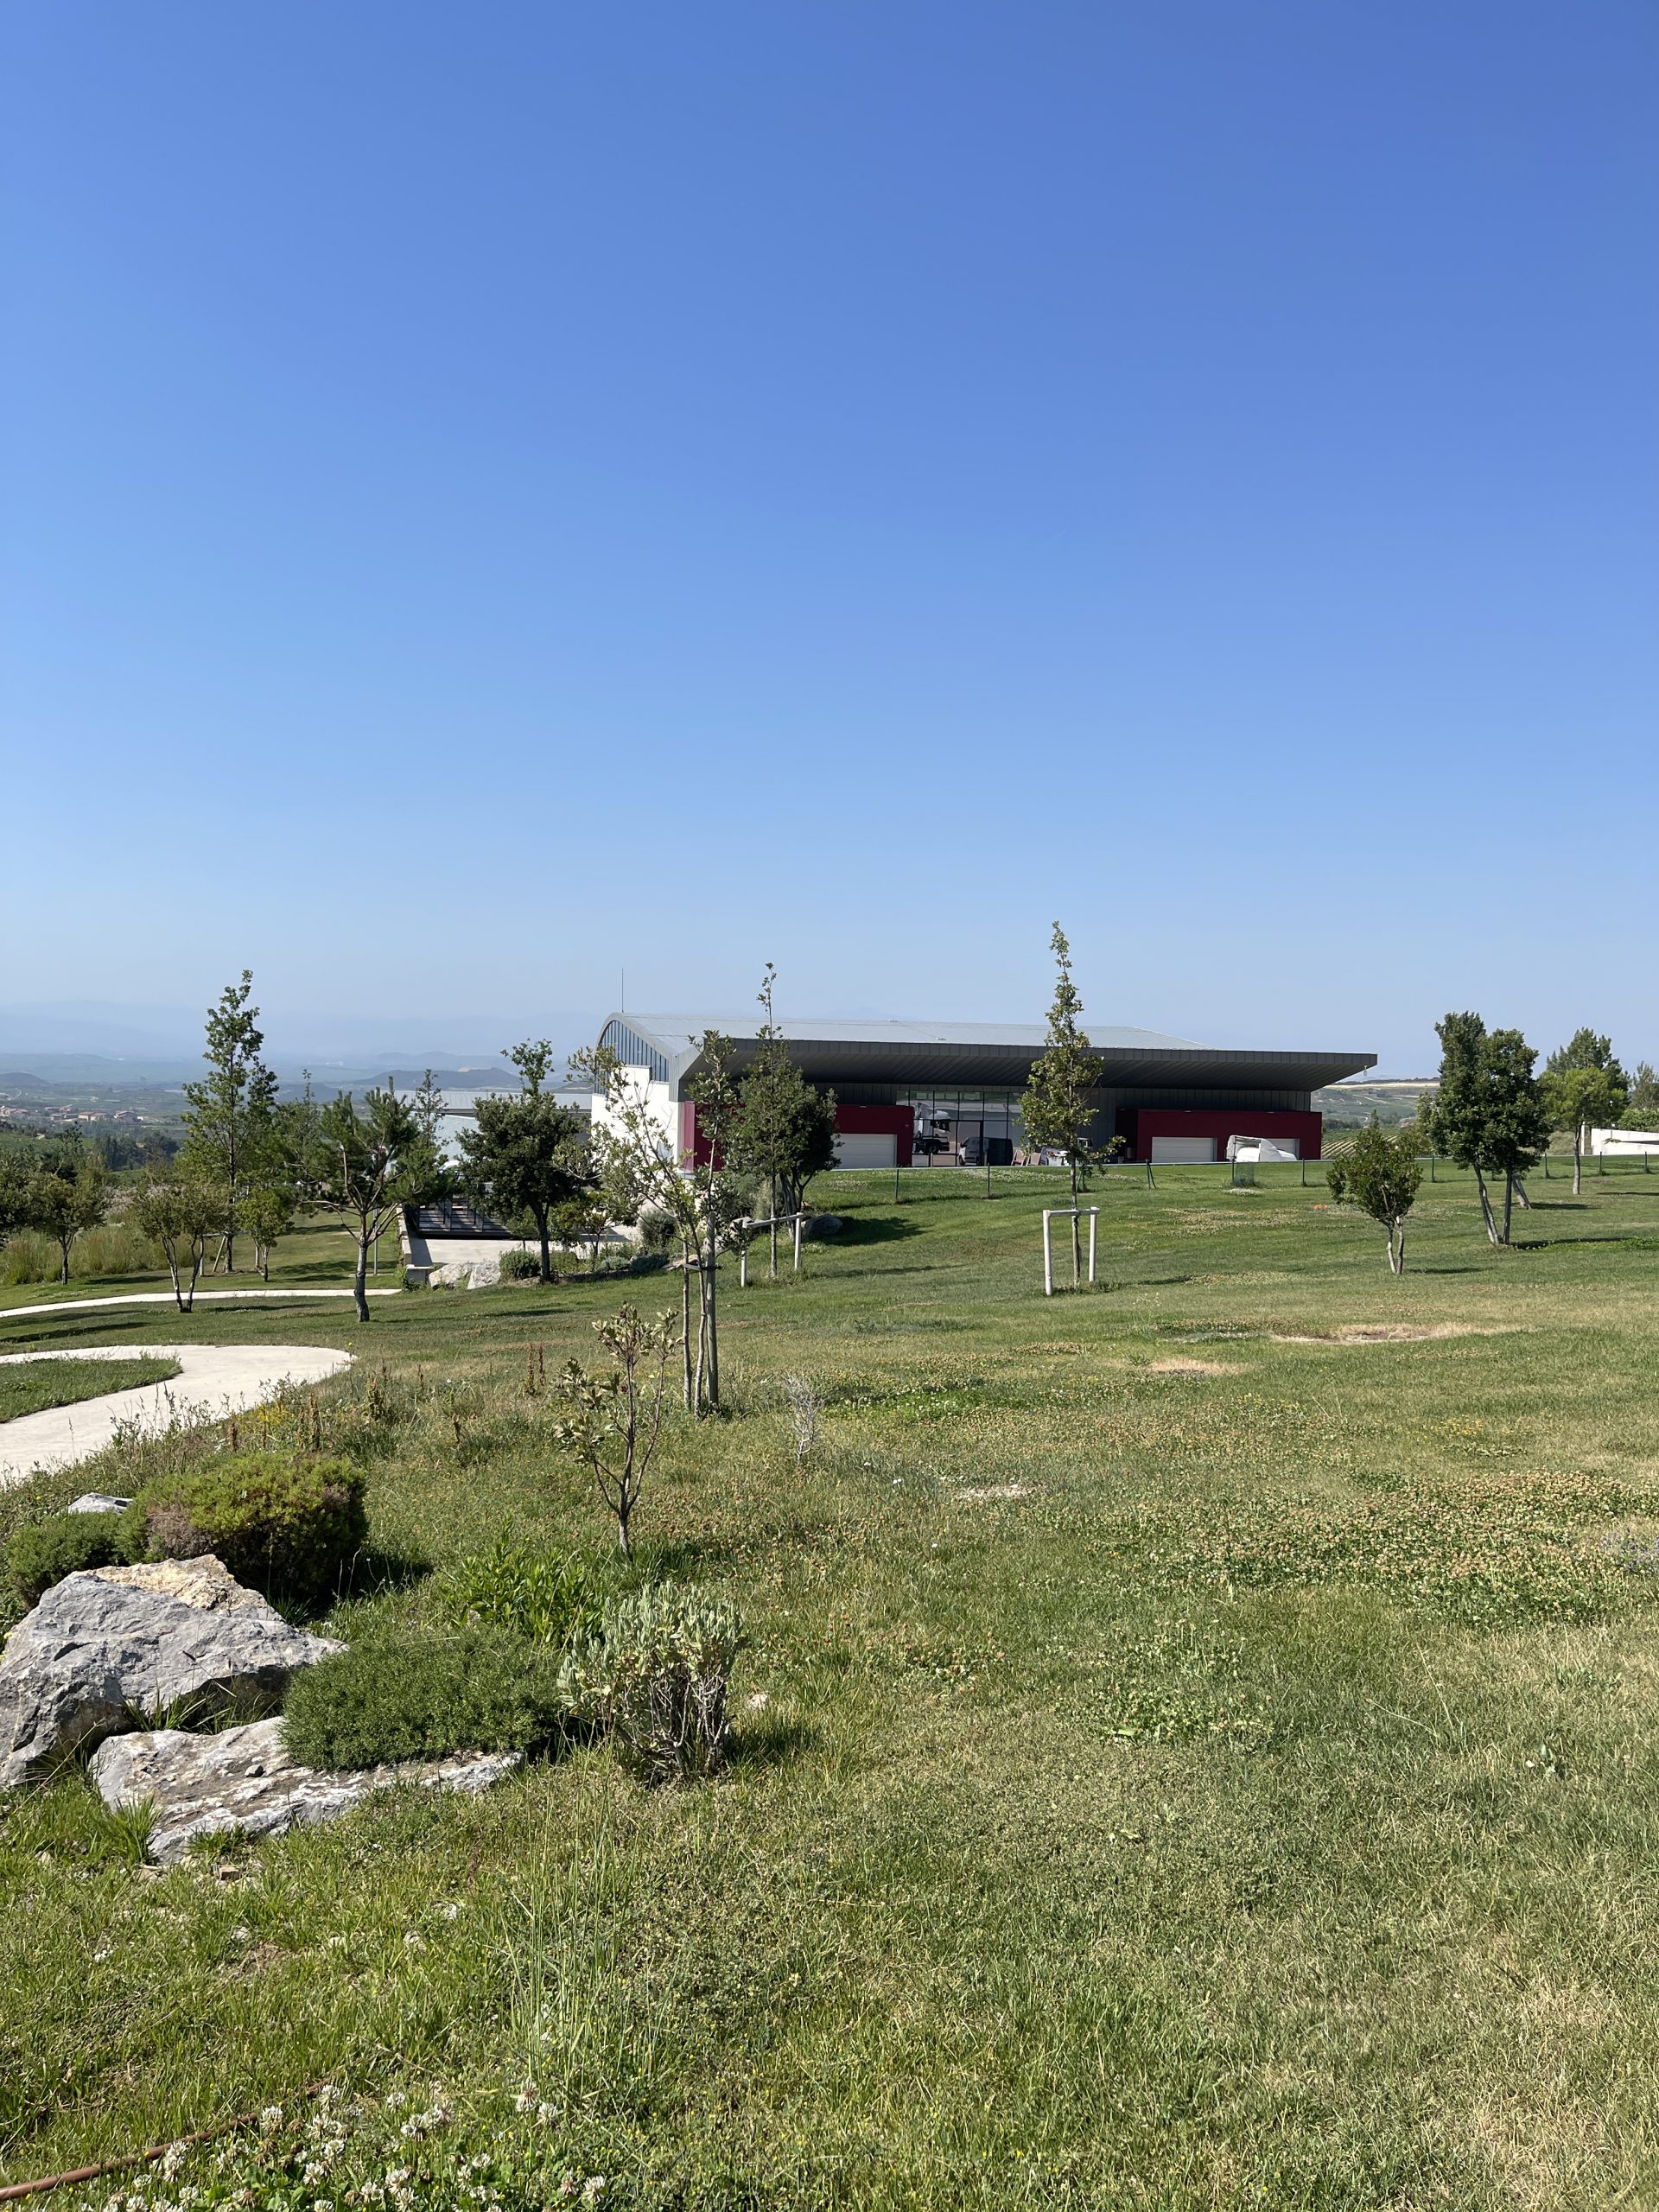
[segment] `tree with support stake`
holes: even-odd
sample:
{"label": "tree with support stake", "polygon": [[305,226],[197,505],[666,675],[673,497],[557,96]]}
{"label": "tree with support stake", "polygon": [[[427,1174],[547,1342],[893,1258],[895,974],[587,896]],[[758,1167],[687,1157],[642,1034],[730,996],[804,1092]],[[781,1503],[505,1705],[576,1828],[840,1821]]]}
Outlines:
{"label": "tree with support stake", "polygon": [[1082,1000],[1073,981],[1068,940],[1057,920],[1050,940],[1057,964],[1055,995],[1050,1009],[1044,1051],[1033,1067],[1024,1096],[1023,1117],[1027,1142],[1035,1147],[1061,1152],[1070,1173],[1073,1288],[1082,1282],[1081,1218],[1078,1201],[1092,1168],[1110,1157],[1111,1148],[1091,1141],[1096,1109],[1092,1096],[1099,1083],[1101,1065],[1081,1025]]}

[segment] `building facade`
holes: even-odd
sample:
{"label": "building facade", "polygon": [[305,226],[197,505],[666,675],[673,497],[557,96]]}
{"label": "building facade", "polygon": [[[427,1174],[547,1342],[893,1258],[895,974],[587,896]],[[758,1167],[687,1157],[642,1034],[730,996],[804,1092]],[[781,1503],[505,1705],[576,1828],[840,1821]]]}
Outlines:
{"label": "building facade", "polygon": [[[1043,1048],[1045,1032],[1038,1026],[800,1021],[777,1025],[804,1077],[836,1095],[840,1167],[1009,1164],[1027,1155],[1020,1107],[1027,1080]],[[1089,1033],[1103,1079],[1096,1093],[1095,1141],[1123,1138],[1128,1158],[1157,1162],[1224,1159],[1229,1138],[1268,1138],[1306,1159],[1320,1156],[1322,1122],[1311,1100],[1315,1090],[1375,1065],[1375,1055],[1360,1052],[1222,1051],[1141,1029],[1111,1027]],[[712,1029],[733,1039],[738,1073],[755,1052],[755,1021],[720,1015],[615,1014],[606,1022],[599,1042],[619,1058],[675,1158],[689,1157],[697,1146],[695,1109],[684,1093],[701,1061],[701,1037]]]}

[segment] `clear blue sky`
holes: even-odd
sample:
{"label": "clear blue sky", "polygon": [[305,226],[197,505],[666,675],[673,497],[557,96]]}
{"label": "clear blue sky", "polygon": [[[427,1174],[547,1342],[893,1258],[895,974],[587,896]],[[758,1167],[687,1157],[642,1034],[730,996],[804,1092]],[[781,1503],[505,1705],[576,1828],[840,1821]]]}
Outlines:
{"label": "clear blue sky", "polygon": [[13,2],[0,29],[3,684],[0,999],[199,1004],[248,963],[268,1014],[476,1011],[532,1026],[554,1009],[652,1007],[746,1005],[769,956],[788,1012],[1040,1018],[1052,916],[1068,923],[1090,1014],[1222,1041],[1372,1046],[1399,1072],[1430,1063],[1435,1017],[1469,1004],[1549,1044],[1581,1020],[1658,1058],[1659,15],[1649,0],[1227,0],[570,5],[543,0]]}

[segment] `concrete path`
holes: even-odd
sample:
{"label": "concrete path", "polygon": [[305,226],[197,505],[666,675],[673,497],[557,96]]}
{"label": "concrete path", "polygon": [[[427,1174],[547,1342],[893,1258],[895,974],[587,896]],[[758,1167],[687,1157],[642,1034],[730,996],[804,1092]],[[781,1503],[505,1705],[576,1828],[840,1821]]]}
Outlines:
{"label": "concrete path", "polygon": [[[130,1294],[12,1306],[0,1306],[0,1322],[35,1315],[155,1303],[175,1306],[175,1297],[170,1290],[164,1292]],[[296,1288],[276,1287],[215,1291],[198,1290],[195,1299],[197,1306],[209,1301],[323,1299],[352,1299],[353,1293],[349,1286]],[[399,1295],[396,1287],[370,1287],[366,1294],[370,1298]]]}
{"label": "concrete path", "polygon": [[49,1358],[124,1360],[147,1354],[178,1361],[181,1372],[165,1382],[136,1387],[0,1423],[0,1488],[13,1487],[32,1472],[72,1465],[104,1448],[120,1425],[137,1421],[161,1429],[175,1418],[217,1418],[247,1410],[270,1399],[288,1382],[304,1384],[321,1381],[351,1365],[351,1355],[331,1348],[274,1345],[213,1346],[144,1344],[94,1349],[4,1355],[0,1365]]}

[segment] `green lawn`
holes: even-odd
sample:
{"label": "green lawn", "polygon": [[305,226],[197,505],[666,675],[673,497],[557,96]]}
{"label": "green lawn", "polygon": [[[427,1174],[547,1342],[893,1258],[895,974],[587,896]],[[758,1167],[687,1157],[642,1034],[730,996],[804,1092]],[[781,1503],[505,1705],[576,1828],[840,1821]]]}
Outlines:
{"label": "green lawn", "polygon": [[[303,1220],[276,1245],[270,1272],[270,1287],[298,1287],[320,1285],[349,1286],[355,1262],[355,1243],[343,1218],[327,1216]],[[74,1272],[74,1253],[72,1248],[72,1279],[67,1286],[56,1281],[24,1284],[0,1284],[0,1309],[155,1291],[171,1293],[171,1281],[164,1268],[152,1273],[118,1276],[81,1276]],[[260,1289],[263,1278],[253,1269],[253,1241],[246,1236],[238,1239],[236,1271],[203,1274],[200,1290]],[[378,1273],[371,1279],[378,1286],[397,1286],[403,1279],[397,1230],[384,1233],[378,1246]],[[0,1349],[14,1336],[22,1345],[22,1325],[13,1324],[0,1339]]]}
{"label": "green lawn", "polygon": [[28,1360],[16,1364],[0,1364],[0,1422],[115,1392],[166,1381],[181,1371],[177,1360],[143,1355],[130,1359],[91,1361],[70,1357]]}
{"label": "green lawn", "polygon": [[[598,1749],[532,1768],[482,1800],[389,1803],[225,1862],[144,1877],[75,1778],[12,1802],[0,1826],[0,2176],[41,2175],[286,2097],[324,2075],[355,2096],[442,2085],[455,2137],[531,2177],[509,2203],[558,2202],[562,2177],[606,2176],[603,2203],[659,2207],[1598,2207],[1659,2202],[1658,1757],[1659,1176],[1589,1177],[1581,1199],[1541,1179],[1508,1253],[1486,1244],[1467,1178],[1424,1185],[1402,1281],[1388,1275],[1381,1234],[1288,1171],[1243,1192],[1197,1168],[1107,1182],[1096,1290],[1044,1300],[1036,1215],[1059,1178],[952,1172],[836,1179],[849,1230],[794,1281],[725,1292],[728,1418],[673,1430],[637,1522],[658,1565],[728,1589],[748,1618],[735,1769],[712,1788],[649,1793]],[[530,1350],[584,1354],[614,1285],[385,1300],[365,1330],[327,1306],[144,1308],[12,1325],[17,1348],[180,1340],[335,1342],[359,1352],[331,1433],[363,1433],[384,1587],[363,1604],[418,1618],[434,1604],[428,1570],[516,1525],[602,1558],[607,1532],[524,1386]],[[821,1443],[798,1467],[776,1385],[791,1370],[813,1377],[826,1404]],[[103,1463],[0,1499],[10,1518],[118,1471]]]}

